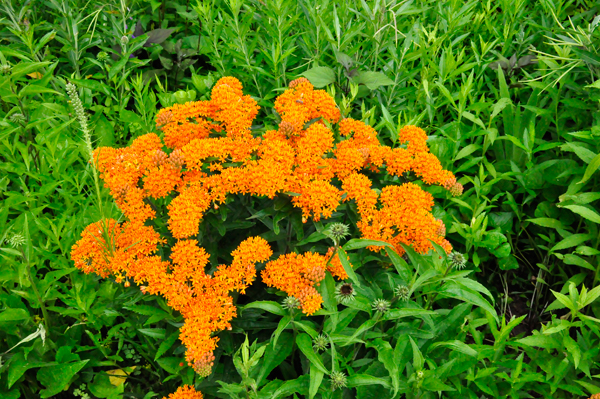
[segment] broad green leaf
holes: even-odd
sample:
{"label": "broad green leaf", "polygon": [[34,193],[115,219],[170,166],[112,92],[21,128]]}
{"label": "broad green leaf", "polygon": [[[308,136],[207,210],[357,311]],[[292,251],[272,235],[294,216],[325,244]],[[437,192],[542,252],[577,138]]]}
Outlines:
{"label": "broad green leaf", "polygon": [[41,390],[39,393],[41,398],[48,398],[57,394],[66,389],[71,378],[83,368],[89,360],[84,360],[78,362],[54,365],[55,366],[41,368],[37,373],[37,379],[46,389]]}
{"label": "broad green leaf", "polygon": [[29,314],[23,309],[19,308],[10,308],[0,313],[0,322],[4,322],[15,321],[25,320],[29,318]]}
{"label": "broad green leaf", "polygon": [[8,370],[8,388],[10,389],[15,382],[28,370],[34,368],[46,366],[51,365],[51,363],[43,362],[35,362],[24,358],[23,352],[18,352],[11,358]]}
{"label": "broad green leaf", "polygon": [[314,351],[312,345],[312,340],[308,334],[303,333],[296,336],[296,343],[298,347],[302,352],[308,359],[312,365],[313,365],[320,371],[326,374],[329,374],[329,372],[323,364],[321,359]]}
{"label": "broad green leaf", "polygon": [[325,67],[315,67],[304,72],[302,75],[308,79],[315,88],[321,88],[326,86],[334,82],[336,78],[335,72],[331,68]]}
{"label": "broad green leaf", "polygon": [[361,71],[357,76],[353,78],[354,83],[358,84],[362,84],[366,85],[369,90],[375,90],[381,86],[393,85],[395,82],[387,77],[386,75],[381,72]]}

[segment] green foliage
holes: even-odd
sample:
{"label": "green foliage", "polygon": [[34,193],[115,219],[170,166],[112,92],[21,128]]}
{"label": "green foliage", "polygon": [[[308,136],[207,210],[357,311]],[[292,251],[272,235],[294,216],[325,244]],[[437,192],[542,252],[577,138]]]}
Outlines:
{"label": "green foliage", "polygon": [[[209,398],[388,398],[573,397],[599,393],[600,344],[598,290],[600,282],[600,113],[600,9],[596,1],[407,1],[239,0],[122,2],[34,0],[0,2],[0,359],[0,397],[13,398],[78,396],[91,398],[162,397],[183,383],[194,384]],[[157,108],[206,98],[216,79],[235,75],[268,111],[282,87],[301,75],[334,95],[344,116],[371,122],[387,145],[397,145],[398,128],[415,123],[427,128],[433,153],[460,178],[466,192],[454,199],[433,188],[436,216],[444,221],[450,243],[469,260],[464,270],[453,269],[444,253],[401,257],[387,248],[375,254],[364,248],[372,243],[350,237],[338,249],[354,293],[342,302],[332,277],[320,284],[325,307],[311,318],[280,304],[283,298],[274,290],[255,289],[238,302],[239,313],[232,331],[221,333],[214,374],[202,380],[185,364],[177,333],[182,321],[160,298],[143,296],[138,287],[124,288],[73,269],[68,253],[84,227],[99,217],[89,159],[64,85],[75,83],[89,118],[95,146],[123,146],[139,135],[154,130]],[[201,228],[203,243],[215,259],[231,252],[230,232],[240,239],[256,224],[269,228],[264,237],[281,250],[322,250],[330,245],[325,224],[304,225],[283,198],[276,209],[262,209],[260,203],[248,204],[252,212],[225,207],[211,214]],[[262,110],[265,130],[279,118]],[[373,302],[384,300],[391,305],[386,312],[373,310]],[[119,211],[111,206],[107,212],[118,219]],[[109,203],[102,190],[100,201]]]}

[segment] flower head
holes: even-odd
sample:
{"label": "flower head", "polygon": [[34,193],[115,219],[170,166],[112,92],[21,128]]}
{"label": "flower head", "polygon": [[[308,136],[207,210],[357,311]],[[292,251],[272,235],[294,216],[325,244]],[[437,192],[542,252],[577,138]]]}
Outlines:
{"label": "flower head", "polygon": [[333,241],[336,246],[339,246],[340,240],[349,234],[349,226],[342,223],[332,223],[323,233]]}
{"label": "flower head", "polygon": [[325,350],[328,346],[329,345],[329,341],[325,335],[321,334],[320,334],[314,339],[313,340],[313,348],[317,351],[321,351]]}
{"label": "flower head", "polygon": [[8,75],[11,71],[12,70],[12,66],[8,64],[3,64],[1,65],[0,66],[0,74],[4,75]]}
{"label": "flower head", "polygon": [[301,307],[301,303],[300,300],[293,296],[287,296],[282,302],[283,307],[289,309],[287,310],[292,310],[297,309]]}
{"label": "flower head", "polygon": [[333,371],[330,375],[331,382],[331,386],[332,390],[336,390],[347,386],[347,378],[345,374],[345,373],[338,371]]}
{"label": "flower head", "polygon": [[467,262],[465,256],[462,254],[456,251],[452,251],[448,256],[448,260],[453,268],[460,270],[464,268],[465,267]]}
{"label": "flower head", "polygon": [[394,291],[395,295],[399,297],[400,299],[404,301],[408,301],[410,297],[410,288],[405,285],[400,285],[396,287]]}
{"label": "flower head", "polygon": [[341,283],[336,286],[335,297],[338,303],[346,305],[354,300],[356,293],[351,283]]}
{"label": "flower head", "polygon": [[390,302],[384,299],[377,299],[372,302],[372,307],[373,311],[382,312],[380,313],[385,313],[389,310],[391,306]]}
{"label": "flower head", "polygon": [[17,234],[13,234],[8,240],[8,243],[14,248],[20,247],[20,246],[24,245],[26,241],[24,236],[19,233],[15,233]]}
{"label": "flower head", "polygon": [[25,116],[21,113],[15,113],[10,116],[10,121],[14,123],[21,124],[25,123],[26,121],[26,120]]}

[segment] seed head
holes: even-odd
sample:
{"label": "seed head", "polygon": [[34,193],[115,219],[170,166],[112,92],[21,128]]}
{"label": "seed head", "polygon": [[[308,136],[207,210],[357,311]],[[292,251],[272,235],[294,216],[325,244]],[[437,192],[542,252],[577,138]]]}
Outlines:
{"label": "seed head", "polygon": [[122,36],[120,40],[122,45],[124,46],[129,42],[129,38],[128,37],[124,35],[125,36]]}
{"label": "seed head", "polygon": [[372,304],[372,309],[375,311],[382,312],[380,313],[385,313],[389,310],[391,306],[390,302],[384,299],[376,299]]}
{"label": "seed head", "polygon": [[456,251],[452,251],[448,256],[448,260],[453,268],[460,270],[463,269],[466,265],[466,259],[463,254],[460,253]]}
{"label": "seed head", "polygon": [[455,197],[462,195],[464,189],[463,185],[457,182],[457,183],[453,184],[455,185],[450,189],[450,193]]}
{"label": "seed head", "polygon": [[313,340],[313,348],[317,351],[321,351],[325,350],[328,346],[329,342],[326,336],[322,334],[320,334],[314,339]]}
{"label": "seed head", "polygon": [[20,247],[21,246],[25,244],[25,238],[22,234],[18,233],[13,235],[9,238],[8,243],[14,248]]}
{"label": "seed head", "polygon": [[347,383],[347,378],[345,374],[345,373],[338,371],[333,371],[330,375],[331,383],[331,387],[333,391],[340,388],[346,387]]}
{"label": "seed head", "polygon": [[107,53],[103,51],[102,51],[97,54],[97,60],[101,62],[105,62],[108,61],[109,57]]}
{"label": "seed head", "polygon": [[301,304],[300,300],[297,298],[293,296],[287,296],[282,302],[282,306],[287,309],[290,310],[296,309],[300,308]]}
{"label": "seed head", "polygon": [[15,113],[10,116],[10,121],[17,124],[22,124],[26,122],[26,120],[25,116],[21,113]]}
{"label": "seed head", "polygon": [[3,64],[1,65],[0,66],[0,74],[4,75],[8,75],[11,71],[12,70],[12,66],[8,64]]}
{"label": "seed head", "polygon": [[329,228],[324,231],[324,234],[332,240],[336,246],[339,245],[341,239],[349,234],[349,226],[342,223],[334,223],[329,226]]}
{"label": "seed head", "polygon": [[356,293],[351,283],[341,283],[336,286],[336,292],[335,297],[338,303],[346,305],[354,300]]}
{"label": "seed head", "polygon": [[410,288],[405,285],[400,285],[396,287],[394,291],[396,296],[398,296],[401,300],[406,301],[408,301],[410,297]]}

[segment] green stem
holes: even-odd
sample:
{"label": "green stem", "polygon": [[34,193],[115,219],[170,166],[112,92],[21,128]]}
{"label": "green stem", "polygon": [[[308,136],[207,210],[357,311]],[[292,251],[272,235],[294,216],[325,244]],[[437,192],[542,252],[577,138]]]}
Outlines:
{"label": "green stem", "polygon": [[37,287],[33,278],[31,270],[31,265],[29,259],[27,258],[23,249],[21,251],[22,257],[26,263],[27,267],[26,266],[27,276],[29,281],[37,298],[39,304],[43,315],[45,328],[48,335],[50,334],[49,325],[49,321],[50,319],[48,314],[44,303]]}

